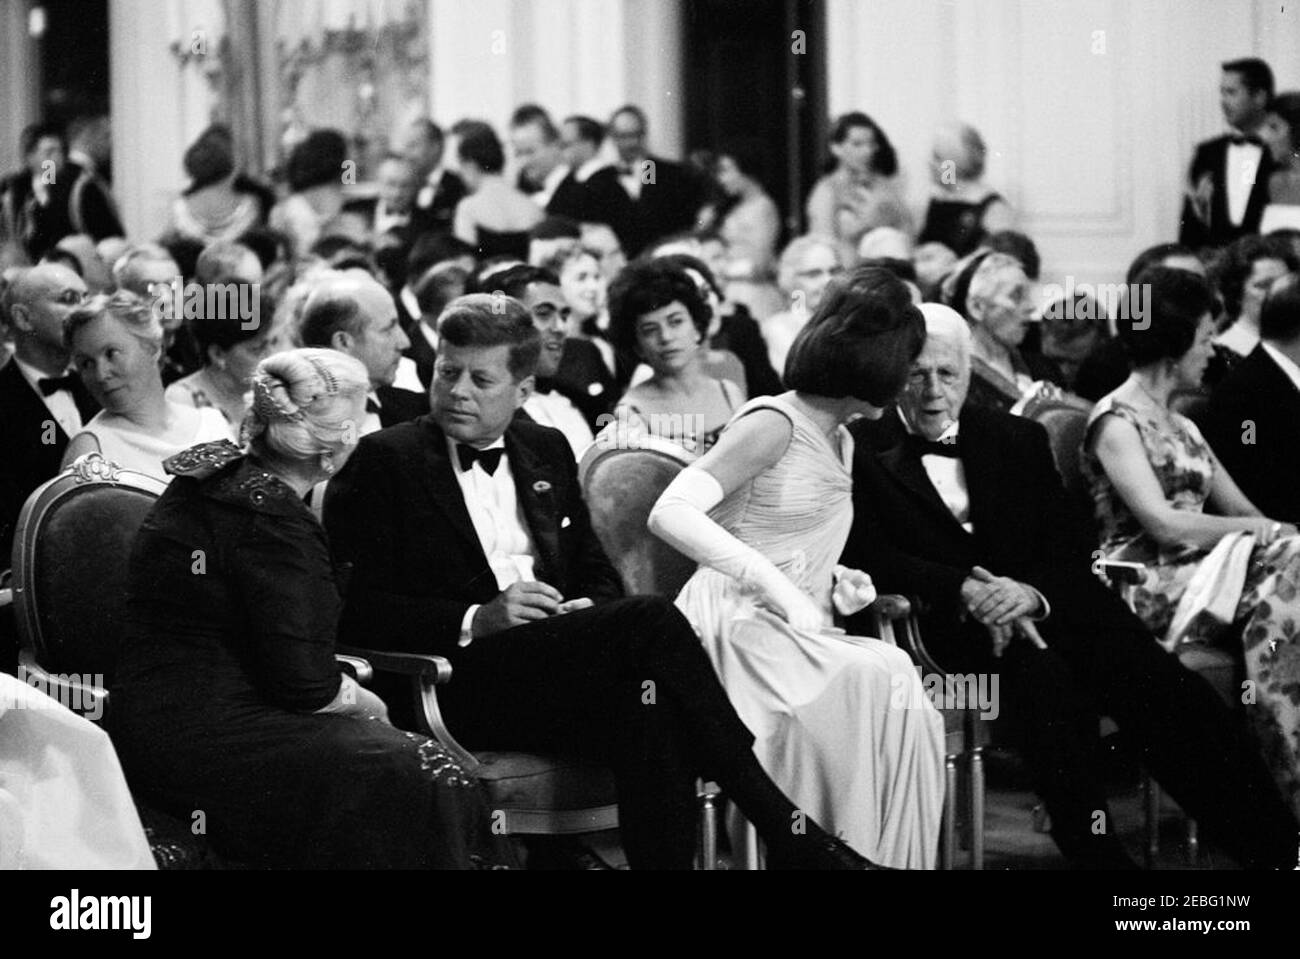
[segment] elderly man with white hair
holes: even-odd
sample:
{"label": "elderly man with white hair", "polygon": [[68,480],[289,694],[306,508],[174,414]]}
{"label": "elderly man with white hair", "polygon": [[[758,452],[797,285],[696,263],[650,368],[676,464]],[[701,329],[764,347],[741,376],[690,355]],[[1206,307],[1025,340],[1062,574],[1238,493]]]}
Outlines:
{"label": "elderly man with white hair", "polygon": [[1009,255],[995,252],[986,254],[974,269],[963,306],[972,328],[972,371],[971,404],[1018,413],[1036,395],[1060,396],[1065,378],[1055,363],[1037,354],[1019,350],[1031,324],[1038,321],[1033,285],[1021,263]]}
{"label": "elderly man with white hair", "polygon": [[1114,718],[1160,783],[1219,846],[1245,867],[1281,867],[1295,863],[1297,825],[1235,717],[1206,683],[1156,646],[1139,619],[1091,573],[1093,545],[1072,514],[1042,425],[998,411],[965,406],[971,379],[972,338],[964,319],[946,306],[923,304],[928,338],[896,407],[877,421],[855,423],[854,524],[842,562],[870,574],[879,590],[916,597],[925,644],[945,671],[972,675],[998,694],[1000,711],[1018,731],[1026,760],[1052,820],[1052,835],[1065,858],[1078,868],[1133,868],[1109,815],[1102,775],[1096,766],[1099,713]]}

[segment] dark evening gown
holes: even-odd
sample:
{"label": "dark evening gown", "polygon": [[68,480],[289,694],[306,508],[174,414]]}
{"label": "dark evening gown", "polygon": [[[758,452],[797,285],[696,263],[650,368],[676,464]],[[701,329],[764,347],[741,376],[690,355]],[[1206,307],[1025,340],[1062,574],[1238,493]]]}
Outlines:
{"label": "dark evening gown", "polygon": [[514,257],[524,261],[528,259],[529,239],[529,231],[496,231],[480,226],[476,227],[478,241],[476,255],[481,262],[502,256]]}
{"label": "dark evening gown", "polygon": [[110,732],[135,793],[206,834],[215,850],[237,862],[276,868],[489,868],[514,864],[504,838],[491,836],[488,812],[478,785],[438,743],[375,720],[312,712],[332,702],[341,678],[333,654],[341,601],[324,529],[295,493],[227,442],[194,447],[167,461],[166,469],[176,477],[145,520],[129,558],[127,626],[109,718]]}
{"label": "dark evening gown", "polygon": [[928,207],[924,224],[917,243],[938,242],[949,247],[960,259],[975,251],[988,234],[983,225],[983,217],[990,206],[1003,199],[998,193],[991,193],[978,202],[950,199],[932,198]]}

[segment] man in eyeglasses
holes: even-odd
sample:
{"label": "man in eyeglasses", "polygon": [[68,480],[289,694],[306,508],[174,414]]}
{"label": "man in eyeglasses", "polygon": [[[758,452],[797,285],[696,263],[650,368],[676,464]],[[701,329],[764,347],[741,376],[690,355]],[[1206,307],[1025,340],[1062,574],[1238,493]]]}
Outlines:
{"label": "man in eyeglasses", "polygon": [[99,409],[77,376],[69,371],[69,355],[63,341],[63,321],[87,296],[87,287],[74,271],[61,264],[46,263],[21,272],[6,290],[0,315],[11,331],[15,348],[14,358],[0,370],[0,569],[7,568],[15,527],[21,507],[31,492],[57,473],[68,442]]}

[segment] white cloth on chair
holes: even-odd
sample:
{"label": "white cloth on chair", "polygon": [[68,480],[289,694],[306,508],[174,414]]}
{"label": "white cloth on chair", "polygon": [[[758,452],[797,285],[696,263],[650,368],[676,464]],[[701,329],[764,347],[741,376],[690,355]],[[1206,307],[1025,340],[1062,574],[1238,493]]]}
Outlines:
{"label": "white cloth on chair", "polygon": [[8,674],[0,673],[0,869],[156,869],[145,833],[108,734],[33,687]]}

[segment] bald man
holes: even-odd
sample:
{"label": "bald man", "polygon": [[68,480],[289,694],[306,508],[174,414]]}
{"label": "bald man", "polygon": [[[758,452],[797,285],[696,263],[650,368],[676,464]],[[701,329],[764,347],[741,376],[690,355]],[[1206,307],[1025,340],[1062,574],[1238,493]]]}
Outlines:
{"label": "bald man", "polygon": [[943,670],[988,679],[987,686],[1000,691],[1000,710],[1016,728],[1038,792],[1051,816],[1053,837],[1065,857],[1078,868],[1134,868],[1117,837],[1097,762],[1098,713],[1114,718],[1157,780],[1216,843],[1245,867],[1283,867],[1295,864],[1297,826],[1240,723],[1206,682],[1162,650],[1128,607],[1091,572],[1094,541],[1073,518],[1043,426],[1024,418],[964,404],[971,379],[971,340],[966,322],[948,307],[924,304],[928,338],[896,407],[878,421],[855,423],[854,521],[843,563],[870,573],[879,589],[916,597],[925,644]]}
{"label": "bald man", "polygon": [[403,359],[402,354],[411,344],[402,328],[393,296],[376,280],[360,269],[326,275],[307,299],[300,322],[299,335],[303,346],[337,349],[361,361],[367,368],[372,388],[367,404],[367,418],[359,433],[363,435],[412,419],[429,411],[428,395],[394,386]]}
{"label": "bald man", "polygon": [[69,371],[69,355],[63,343],[63,321],[87,296],[87,286],[72,269],[50,262],[20,272],[5,293],[4,309],[0,313],[6,319],[14,341],[14,358],[0,370],[0,569],[8,568],[14,528],[23,504],[32,491],[57,474],[68,442],[99,409],[77,376]]}

